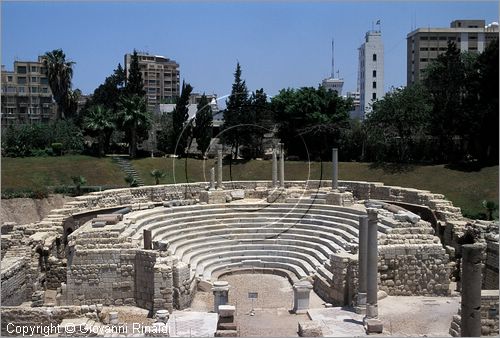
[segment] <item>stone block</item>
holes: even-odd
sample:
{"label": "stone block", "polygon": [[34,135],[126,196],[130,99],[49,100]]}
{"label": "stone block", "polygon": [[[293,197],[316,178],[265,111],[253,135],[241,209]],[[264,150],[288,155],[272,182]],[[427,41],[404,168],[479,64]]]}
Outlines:
{"label": "stone block", "polygon": [[219,316],[223,318],[228,317],[234,317],[235,312],[236,308],[234,307],[236,306],[224,304],[226,305],[219,305],[218,309],[219,311]]}
{"label": "stone block", "polygon": [[215,333],[215,337],[236,337],[238,336],[238,332],[235,330],[217,330]]}
{"label": "stone block", "polygon": [[366,325],[366,331],[368,334],[373,333],[382,333],[383,331],[383,326],[382,322],[378,319],[367,319],[365,323]]}
{"label": "stone block", "polygon": [[309,321],[307,322],[299,322],[298,325],[298,333],[299,337],[322,337],[323,335],[321,325],[318,321]]}

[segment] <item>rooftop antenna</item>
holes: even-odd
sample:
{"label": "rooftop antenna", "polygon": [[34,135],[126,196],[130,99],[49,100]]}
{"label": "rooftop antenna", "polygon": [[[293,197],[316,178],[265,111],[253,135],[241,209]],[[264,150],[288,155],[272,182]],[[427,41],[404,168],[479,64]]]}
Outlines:
{"label": "rooftop antenna", "polygon": [[332,64],[331,73],[331,77],[334,78],[334,40],[332,37]]}

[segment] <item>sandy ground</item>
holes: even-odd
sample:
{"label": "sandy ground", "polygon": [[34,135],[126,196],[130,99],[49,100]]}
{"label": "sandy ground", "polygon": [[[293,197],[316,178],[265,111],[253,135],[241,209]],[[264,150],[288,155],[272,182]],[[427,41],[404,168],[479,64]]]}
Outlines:
{"label": "sandy ground", "polygon": [[417,297],[390,296],[379,301],[379,316],[384,324],[384,335],[405,336],[449,336],[448,332],[453,315],[457,314],[459,307],[460,297]]}
{"label": "sandy ground", "polygon": [[2,223],[7,222],[14,222],[18,224],[23,224],[37,222],[44,218],[51,210],[61,208],[65,203],[75,200],[72,197],[60,195],[53,195],[47,198],[38,200],[26,198],[4,199],[1,200],[0,217]]}
{"label": "sandy ground", "polygon": [[[222,277],[221,280],[227,280],[231,286],[229,297],[229,303],[236,306],[236,320],[239,326],[240,336],[297,336],[298,322],[311,320],[307,315],[296,315],[288,312],[293,306],[293,290],[287,279],[279,276],[269,275],[238,274]],[[384,332],[380,336],[449,336],[448,332],[453,315],[457,313],[459,307],[460,297],[402,297],[390,296],[379,300],[379,317],[384,324]],[[332,336],[365,336],[362,322],[362,316],[356,314],[349,309],[337,308],[324,308],[324,303],[315,293],[311,291],[310,309],[315,309],[316,316],[323,324],[325,333]],[[191,307],[192,311],[213,311],[213,296],[211,292],[197,292]],[[248,297],[248,292],[258,292],[258,298],[253,303]],[[255,316],[250,315],[253,306]]]}

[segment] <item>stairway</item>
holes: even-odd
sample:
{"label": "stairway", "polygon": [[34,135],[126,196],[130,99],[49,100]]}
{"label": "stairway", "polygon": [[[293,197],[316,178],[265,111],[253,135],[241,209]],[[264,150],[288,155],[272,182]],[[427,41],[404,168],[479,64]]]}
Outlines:
{"label": "stairway", "polygon": [[120,168],[125,174],[126,176],[130,175],[131,176],[135,179],[138,184],[138,186],[144,186],[144,184],[142,180],[139,176],[135,169],[133,167],[128,157],[124,156],[112,156],[112,160],[116,163],[117,163]]}

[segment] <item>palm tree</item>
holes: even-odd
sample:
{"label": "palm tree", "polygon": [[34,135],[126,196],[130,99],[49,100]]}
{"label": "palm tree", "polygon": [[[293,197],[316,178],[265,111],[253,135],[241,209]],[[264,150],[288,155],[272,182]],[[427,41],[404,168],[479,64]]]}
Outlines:
{"label": "palm tree", "polygon": [[57,104],[57,112],[56,119],[65,118],[65,112],[68,101],[69,92],[71,91],[71,83],[73,72],[72,68],[75,62],[69,61],[66,60],[66,56],[62,49],[57,49],[50,52],[46,52],[43,57],[43,63],[50,87],[55,100]]}
{"label": "palm tree", "polygon": [[81,195],[81,186],[87,184],[85,177],[81,176],[73,176],[71,177],[76,189],[76,195]]}
{"label": "palm tree", "polygon": [[136,157],[138,138],[139,140],[138,131],[146,131],[149,126],[151,119],[150,115],[146,108],[145,98],[134,94],[131,96],[123,96],[120,101],[119,105],[120,117],[120,122],[128,135],[129,141],[129,154],[132,159]]}
{"label": "palm tree", "polygon": [[163,171],[158,169],[153,169],[150,174],[155,178],[155,183],[156,185],[160,184],[160,179],[165,177],[166,175],[167,174]]}
{"label": "palm tree", "polygon": [[104,153],[104,145],[106,136],[106,132],[115,128],[115,124],[111,114],[111,110],[106,108],[102,105],[95,105],[90,107],[87,111],[83,121],[83,125],[85,129],[93,133],[97,133],[98,145],[98,156],[101,157]]}

